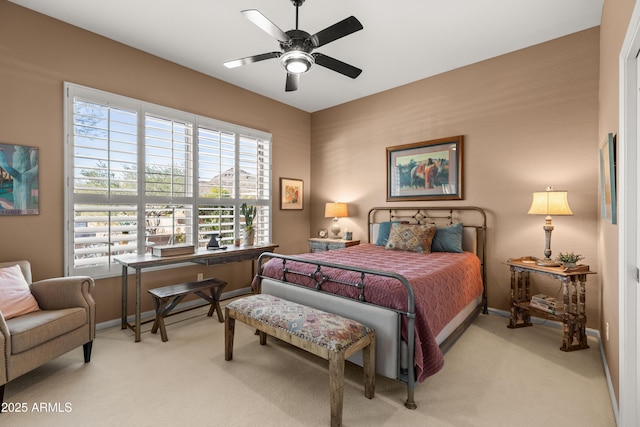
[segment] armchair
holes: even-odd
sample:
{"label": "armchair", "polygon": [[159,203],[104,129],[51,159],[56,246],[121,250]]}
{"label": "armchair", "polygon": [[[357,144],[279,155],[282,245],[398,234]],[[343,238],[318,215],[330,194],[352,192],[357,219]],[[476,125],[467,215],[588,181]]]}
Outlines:
{"label": "armchair", "polygon": [[0,268],[19,265],[29,287],[39,306],[40,310],[7,319],[0,310],[0,405],[4,400],[5,385],[10,381],[81,345],[83,346],[85,364],[90,361],[93,340],[95,336],[95,303],[91,294],[94,287],[93,278],[86,276],[64,277],[47,279],[32,283],[30,263],[25,260],[0,263]]}

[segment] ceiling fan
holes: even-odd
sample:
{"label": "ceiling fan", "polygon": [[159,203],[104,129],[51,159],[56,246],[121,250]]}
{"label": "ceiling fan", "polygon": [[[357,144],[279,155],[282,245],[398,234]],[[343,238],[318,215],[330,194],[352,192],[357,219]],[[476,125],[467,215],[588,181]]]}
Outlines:
{"label": "ceiling fan", "polygon": [[287,73],[285,91],[294,91],[298,89],[300,75],[309,71],[316,64],[332,70],[354,79],[359,76],[362,70],[353,66],[318,52],[312,53],[313,50],[338,39],[363,29],[362,25],[355,17],[351,16],[312,35],[298,28],[298,9],[306,0],[291,0],[296,8],[296,28],[285,32],[277,26],[257,10],[253,9],[241,11],[245,17],[279,42],[281,51],[272,52],[251,56],[223,63],[228,68],[234,68],[244,65],[272,58],[280,58],[281,64]]}

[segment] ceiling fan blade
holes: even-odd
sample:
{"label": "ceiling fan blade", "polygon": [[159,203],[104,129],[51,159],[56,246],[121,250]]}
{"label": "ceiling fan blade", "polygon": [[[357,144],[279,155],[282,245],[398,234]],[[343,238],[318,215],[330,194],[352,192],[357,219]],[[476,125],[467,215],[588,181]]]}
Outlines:
{"label": "ceiling fan blade", "polygon": [[361,74],[362,70],[358,68],[343,62],[331,57],[324,55],[320,53],[312,53],[315,59],[315,63],[322,66],[330,69],[337,72],[354,79],[358,77]]}
{"label": "ceiling fan blade", "polygon": [[234,68],[252,63],[261,61],[273,58],[277,58],[281,56],[281,52],[269,52],[271,53],[266,53],[243,58],[225,62],[224,66],[228,68]]}
{"label": "ceiling fan blade", "polygon": [[285,91],[287,92],[294,91],[298,90],[298,87],[300,75],[301,74],[287,73],[286,84]]}
{"label": "ceiling fan blade", "polygon": [[355,16],[351,16],[311,36],[310,38],[315,48],[322,46],[343,37],[363,29],[362,25]]}
{"label": "ceiling fan blade", "polygon": [[290,40],[290,37],[276,25],[257,10],[253,9],[249,9],[241,12],[248,19],[268,34],[277,40],[281,42],[286,42]]}

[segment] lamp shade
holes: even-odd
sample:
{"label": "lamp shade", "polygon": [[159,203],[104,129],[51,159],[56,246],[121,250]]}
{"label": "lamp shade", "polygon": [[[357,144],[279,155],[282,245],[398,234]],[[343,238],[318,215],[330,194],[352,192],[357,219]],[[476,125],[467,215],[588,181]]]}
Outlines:
{"label": "lamp shade", "polygon": [[544,215],[548,216],[553,215],[573,215],[568,203],[567,192],[563,191],[547,190],[548,191],[534,192],[531,206],[527,214],[540,215]]}
{"label": "lamp shade", "polygon": [[328,202],[325,206],[325,215],[323,215],[327,218],[331,218],[348,217],[348,207],[346,203],[333,202]]}

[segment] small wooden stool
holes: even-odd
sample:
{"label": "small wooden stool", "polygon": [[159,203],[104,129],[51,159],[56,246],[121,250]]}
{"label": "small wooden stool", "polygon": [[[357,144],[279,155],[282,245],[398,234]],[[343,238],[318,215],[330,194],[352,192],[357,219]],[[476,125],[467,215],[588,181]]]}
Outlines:
{"label": "small wooden stool", "polygon": [[[219,304],[219,300],[223,289],[227,283],[218,279],[212,278],[200,281],[184,283],[156,288],[147,290],[153,298],[156,315],[151,332],[155,334],[159,327],[163,343],[168,341],[164,319],[189,293],[193,293],[210,302],[211,306],[207,316],[212,316],[214,309],[217,313],[219,322],[224,322],[224,318]],[[211,295],[204,294],[204,291],[209,291]]]}
{"label": "small wooden stool", "polygon": [[233,342],[236,319],[258,330],[260,335],[260,344],[265,346],[267,334],[275,337],[329,361],[329,370],[331,426],[341,426],[344,390],[344,377],[345,359],[360,350],[363,350],[364,380],[365,396],[370,399],[374,397],[375,383],[375,330],[349,319],[265,294],[257,294],[234,301],[226,305],[225,344],[225,360],[232,360],[233,352]]}

